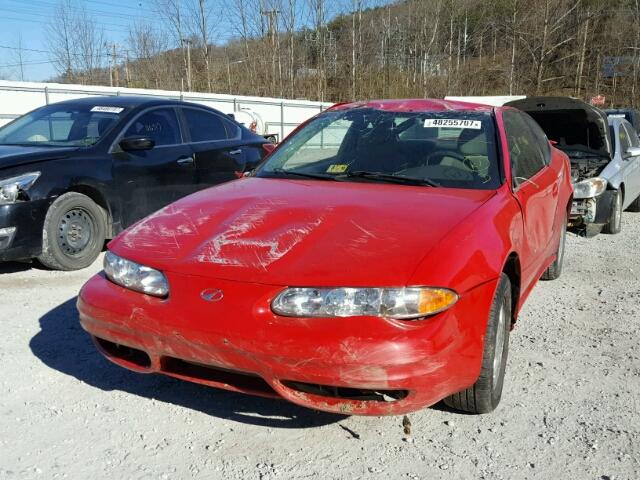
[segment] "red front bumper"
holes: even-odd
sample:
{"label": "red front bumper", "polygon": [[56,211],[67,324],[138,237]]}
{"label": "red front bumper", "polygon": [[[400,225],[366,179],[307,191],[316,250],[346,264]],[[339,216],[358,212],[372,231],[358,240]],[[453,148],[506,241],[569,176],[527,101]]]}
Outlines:
{"label": "red front bumper", "polygon": [[[273,397],[281,397],[300,405],[330,412],[374,415],[407,413],[430,405],[473,384],[479,375],[487,318],[496,283],[492,281],[463,294],[452,309],[426,320],[409,322],[369,317],[341,318],[289,318],[274,315],[269,308],[270,302],[282,287],[191,277],[168,273],[171,295],[165,300],[140,294],[117,286],[98,274],[82,288],[78,302],[81,324],[92,336],[101,352],[116,364],[143,373],[157,372],[195,382],[235,391]],[[224,291],[223,300],[206,303],[199,294],[209,287]]]}

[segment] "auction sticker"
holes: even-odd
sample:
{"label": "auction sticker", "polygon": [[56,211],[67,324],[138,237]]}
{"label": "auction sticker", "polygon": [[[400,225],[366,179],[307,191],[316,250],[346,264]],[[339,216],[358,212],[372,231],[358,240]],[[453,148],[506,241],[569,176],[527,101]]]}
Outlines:
{"label": "auction sticker", "polygon": [[125,109],[121,107],[109,106],[94,106],[91,110],[91,112],[95,112],[112,113],[119,114]]}
{"label": "auction sticker", "polygon": [[332,164],[331,166],[330,164],[326,171],[328,173],[343,173],[347,170],[348,166],[347,164]]}
{"label": "auction sticker", "polygon": [[433,128],[437,127],[442,128],[456,128],[477,129],[481,129],[481,121],[477,120],[457,119],[425,119],[424,124],[424,128]]}

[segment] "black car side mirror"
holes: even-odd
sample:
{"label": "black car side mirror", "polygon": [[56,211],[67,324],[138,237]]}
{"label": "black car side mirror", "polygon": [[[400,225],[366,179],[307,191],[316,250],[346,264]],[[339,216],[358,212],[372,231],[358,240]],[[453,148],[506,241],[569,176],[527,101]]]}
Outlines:
{"label": "black car side mirror", "polygon": [[120,148],[124,151],[133,151],[150,150],[155,146],[155,142],[152,138],[144,136],[136,136],[132,137],[123,138],[119,143]]}

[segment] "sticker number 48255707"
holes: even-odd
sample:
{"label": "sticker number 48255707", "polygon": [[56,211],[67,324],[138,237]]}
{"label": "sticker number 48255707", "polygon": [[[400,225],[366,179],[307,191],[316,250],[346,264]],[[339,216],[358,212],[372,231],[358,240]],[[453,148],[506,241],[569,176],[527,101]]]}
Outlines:
{"label": "sticker number 48255707", "polygon": [[481,121],[477,120],[459,119],[424,119],[424,128],[432,128],[436,127],[443,128],[460,128],[477,129],[481,129]]}

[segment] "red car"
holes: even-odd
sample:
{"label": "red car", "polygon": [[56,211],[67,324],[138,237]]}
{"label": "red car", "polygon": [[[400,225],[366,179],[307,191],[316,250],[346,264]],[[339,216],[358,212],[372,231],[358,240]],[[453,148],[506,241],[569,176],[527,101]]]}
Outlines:
{"label": "red car", "polygon": [[572,189],[568,158],[550,144],[537,124],[520,110],[438,100],[395,100],[340,104],[313,118],[288,137],[251,176],[188,196],[129,228],[110,243],[103,272],[90,279],[79,294],[80,321],[101,352],[114,363],[142,373],[157,372],[210,386],[269,397],[280,397],[307,407],[346,414],[401,414],[442,401],[465,412],[491,412],[500,400],[505,372],[509,333],[524,302],[539,278],[553,279],[560,276]]}

